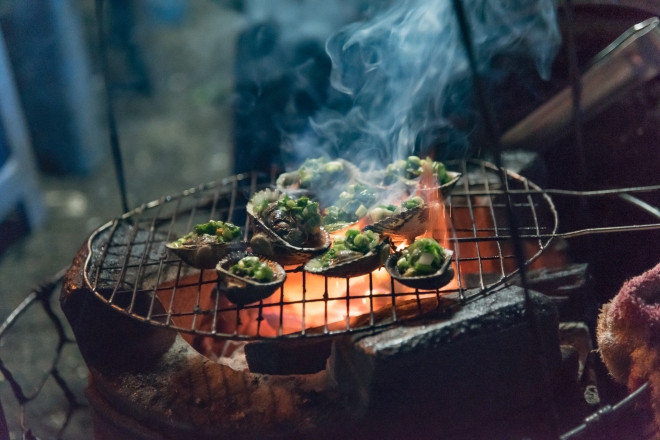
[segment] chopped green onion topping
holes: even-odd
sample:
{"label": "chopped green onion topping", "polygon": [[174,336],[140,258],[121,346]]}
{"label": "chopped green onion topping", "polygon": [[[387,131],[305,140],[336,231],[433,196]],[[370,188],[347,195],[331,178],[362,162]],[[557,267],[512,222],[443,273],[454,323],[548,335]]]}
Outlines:
{"label": "chopped green onion topping", "polygon": [[221,244],[231,242],[237,240],[241,235],[241,229],[229,222],[215,221],[211,221],[207,223],[194,225],[193,231],[189,233],[172,243],[170,244],[175,247],[179,247],[187,245],[197,244],[200,240],[205,242],[212,243],[216,242]]}
{"label": "chopped green onion topping", "polygon": [[369,230],[362,232],[356,229],[350,229],[346,231],[345,237],[335,239],[330,249],[322,257],[313,259],[308,263],[307,268],[314,269],[326,268],[339,261],[347,259],[357,258],[375,249],[379,243],[379,234]]}
{"label": "chopped green onion topping", "polygon": [[432,274],[438,271],[444,262],[445,258],[444,250],[433,238],[423,238],[417,240],[411,245],[403,251],[401,256],[397,262],[397,267],[401,275],[406,276],[420,276]]}
{"label": "chopped green onion topping", "polygon": [[434,161],[430,158],[422,159],[416,156],[410,156],[405,160],[398,160],[393,163],[388,165],[386,169],[383,184],[388,185],[395,183],[399,178],[403,178],[409,180],[415,179],[420,177],[423,171],[424,164],[428,164],[436,176],[438,181],[441,185],[447,183],[450,179],[445,167],[441,162]]}
{"label": "chopped green onion topping", "polygon": [[241,277],[254,279],[259,282],[266,283],[272,281],[274,278],[274,272],[268,264],[260,261],[258,257],[254,256],[248,256],[243,258],[230,268],[229,272]]}

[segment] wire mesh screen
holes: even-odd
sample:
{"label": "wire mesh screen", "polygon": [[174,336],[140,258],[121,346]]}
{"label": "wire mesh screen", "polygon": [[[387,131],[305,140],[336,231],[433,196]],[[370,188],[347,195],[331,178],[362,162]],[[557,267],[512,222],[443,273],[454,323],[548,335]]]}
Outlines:
{"label": "wire mesh screen", "polygon": [[[244,340],[280,337],[290,338],[334,335],[377,328],[421,316],[439,307],[450,308],[493,291],[517,271],[510,236],[500,180],[492,163],[474,160],[451,163],[450,167],[464,174],[452,194],[444,201],[444,209],[433,230],[434,237],[454,252],[452,266],[456,275],[449,285],[432,291],[411,289],[396,282],[381,268],[367,275],[347,279],[330,278],[306,273],[302,267],[287,267],[287,280],[279,291],[258,303],[242,306],[231,304],[216,288],[217,276],[215,270],[200,270],[191,268],[165,249],[165,244],[187,233],[195,224],[215,220],[230,221],[244,228],[244,239],[249,240],[251,229],[245,206],[255,191],[271,186],[271,179],[257,174],[243,174],[196,188],[146,204],[97,230],[89,239],[89,256],[86,266],[86,280],[101,300],[121,313],[151,324],[197,335]],[[557,217],[550,197],[525,178],[507,171],[507,185],[522,192],[510,196],[525,237],[526,259],[528,263],[540,255],[557,229]]]}

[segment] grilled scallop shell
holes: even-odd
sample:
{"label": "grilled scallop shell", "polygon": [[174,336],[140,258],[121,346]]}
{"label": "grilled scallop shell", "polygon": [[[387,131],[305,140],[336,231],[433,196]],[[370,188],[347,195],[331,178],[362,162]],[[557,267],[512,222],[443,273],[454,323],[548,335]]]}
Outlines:
{"label": "grilled scallop shell", "polygon": [[343,159],[336,159],[333,161],[341,162],[346,172],[347,178],[339,182],[334,182],[329,188],[324,188],[320,194],[316,193],[314,188],[300,188],[300,177],[297,171],[298,170],[280,174],[277,180],[276,185],[277,189],[286,194],[293,197],[297,197],[306,196],[312,198],[318,199],[325,204],[329,204],[338,197],[338,196],[349,184],[359,180],[360,172],[359,168],[350,162]]}
{"label": "grilled scallop shell", "polygon": [[431,290],[438,289],[448,284],[454,278],[454,271],[451,265],[451,260],[453,255],[453,251],[444,248],[444,260],[442,265],[438,271],[432,274],[420,276],[409,277],[405,277],[400,274],[397,265],[397,260],[403,255],[399,252],[392,254],[385,263],[385,267],[390,276],[400,283],[406,286],[417,289],[426,290]]}
{"label": "grilled scallop shell", "polygon": [[343,278],[349,278],[368,274],[376,270],[384,264],[390,252],[390,246],[389,241],[387,238],[382,242],[373,250],[359,257],[345,260],[325,268],[312,269],[308,268],[309,264],[305,265],[305,270],[310,273],[321,275],[328,277]]}
{"label": "grilled scallop shell", "polygon": [[[406,209],[366,227],[364,229],[373,231],[382,235],[390,236],[396,239],[404,239],[411,240],[425,233],[428,228],[429,214],[429,206],[426,204],[410,209]],[[439,187],[443,198],[447,198],[460,178],[462,174],[447,171],[451,178],[449,182]],[[418,181],[406,180],[405,182],[410,184],[411,188],[418,185]]]}
{"label": "grilled scallop shell", "polygon": [[205,241],[204,242],[200,236],[199,243],[188,245],[174,246],[172,242],[166,244],[166,248],[172,252],[188,265],[198,269],[211,269],[215,268],[217,263],[232,252],[241,250],[247,248],[247,243],[243,242],[216,243]]}
{"label": "grilled scallop shell", "polygon": [[410,209],[405,209],[389,217],[383,219],[375,223],[364,228],[366,230],[371,230],[381,235],[411,240],[425,233],[428,228],[429,216],[430,210],[428,204],[424,204]]}
{"label": "grilled scallop shell", "polygon": [[[451,171],[447,171],[447,173],[450,178],[448,182],[439,186],[438,188],[443,199],[447,198],[462,176],[462,173],[455,172]],[[383,189],[400,188],[403,186],[405,188],[409,188],[411,193],[416,190],[419,184],[419,180],[412,180],[401,177],[398,182],[393,184],[379,187]]]}
{"label": "grilled scallop shell", "polygon": [[229,301],[238,305],[245,305],[260,301],[272,295],[283,284],[286,279],[286,273],[282,267],[277,263],[261,256],[259,256],[260,261],[265,262],[273,271],[275,278],[272,282],[263,283],[236,275],[230,272],[231,267],[244,257],[253,256],[253,254],[246,252],[234,252],[218,263],[216,269],[218,276],[218,290],[224,293]]}
{"label": "grilled scallop shell", "polygon": [[327,232],[321,227],[321,233],[311,237],[306,247],[296,247],[287,242],[270,229],[255,213],[253,203],[249,202],[246,208],[248,214],[253,220],[255,234],[252,238],[250,243],[253,249],[256,253],[261,254],[283,265],[298,265],[303,264],[318,255],[322,254],[328,250],[330,246],[330,238]]}
{"label": "grilled scallop shell", "polygon": [[447,173],[450,178],[448,182],[444,184],[439,187],[443,199],[447,198],[460,179],[463,174],[457,172],[447,171]]}

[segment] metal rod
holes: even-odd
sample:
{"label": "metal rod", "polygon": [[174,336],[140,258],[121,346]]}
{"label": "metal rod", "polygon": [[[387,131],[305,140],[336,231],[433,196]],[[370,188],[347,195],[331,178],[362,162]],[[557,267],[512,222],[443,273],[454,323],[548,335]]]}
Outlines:
{"label": "metal rod", "polygon": [[[110,243],[119,224],[119,219],[115,219],[112,223],[105,245],[102,248],[103,250],[98,262],[95,273],[93,285],[93,289],[96,290],[98,283],[101,270],[106,257],[108,253],[110,247]],[[88,240],[88,245],[89,245],[93,236]],[[91,256],[91,249],[90,251],[90,258]]]}
{"label": "metal rod", "polygon": [[124,213],[129,211],[126,189],[124,169],[114,108],[109,80],[109,68],[107,56],[107,42],[104,29],[104,0],[96,0],[95,4],[98,33],[98,40],[102,71],[105,86],[106,108],[110,139],[110,145],[118,184],[120,192],[122,207]]}
{"label": "metal rod", "polygon": [[[553,391],[549,376],[549,371],[542,355],[543,349],[543,340],[530,298],[525,267],[525,260],[522,242],[519,236],[517,216],[513,209],[512,202],[509,194],[505,194],[506,209],[509,222],[514,250],[525,301],[525,312],[533,335],[537,343],[539,354],[537,358],[543,378],[544,396],[544,402],[547,407],[549,429],[553,438],[559,438],[558,418]],[[472,79],[476,96],[490,143],[490,148],[493,154],[499,177],[503,187],[508,191],[508,181],[507,174],[502,166],[500,141],[494,112],[487,97],[486,89],[477,64],[468,19],[461,0],[451,0],[456,14],[463,46],[467,56],[472,75]]]}
{"label": "metal rod", "polygon": [[[167,257],[167,253],[164,253],[160,258],[158,271],[152,294],[152,296],[147,316],[147,319],[150,319],[152,315],[155,302],[156,296],[160,282],[162,271],[163,266],[164,262]],[[182,199],[180,196],[177,200],[175,208],[170,220],[170,221],[166,238],[166,241],[169,241],[177,215],[179,209],[181,204]],[[181,264],[181,261],[179,261],[179,268]]]}
{"label": "metal rod", "polygon": [[586,434],[593,429],[599,427],[619,416],[623,410],[628,408],[648,393],[650,389],[649,383],[647,382],[614,406],[606,405],[598,411],[585,418],[583,423],[560,437],[561,440],[566,440],[579,438]]}
{"label": "metal rod", "polygon": [[[217,187],[213,197],[212,208],[210,216],[210,220],[215,220],[215,216],[217,208],[217,206],[222,186],[216,183]],[[218,220],[222,220],[221,216]]]}
{"label": "metal rod", "polygon": [[199,314],[202,287],[204,278],[204,269],[201,269],[199,275],[199,279],[197,287],[196,302],[193,311],[193,317],[191,326],[191,330],[194,331],[196,326],[197,321],[197,317],[200,313]]}
{"label": "metal rod", "polygon": [[155,229],[156,221],[159,215],[162,210],[164,205],[160,204],[152,220],[149,230],[148,236],[144,246],[143,254],[138,265],[136,277],[136,281],[128,310],[129,313],[132,313],[135,303],[139,282],[144,266],[145,261],[148,257],[151,250],[152,244],[152,239],[155,233]]}
{"label": "metal rod", "polygon": [[346,278],[346,329],[350,331],[350,289],[349,278]]}
{"label": "metal rod", "polygon": [[[501,190],[479,191],[471,191],[470,194],[474,196],[479,195],[487,196],[488,195],[502,195],[506,193],[513,195],[531,195],[538,194],[559,195],[563,195],[581,197],[598,197],[608,195],[618,195],[624,193],[639,193],[660,191],[660,185],[651,185],[649,186],[621,188],[603,190],[585,191],[581,191],[557,189],[541,189],[519,190],[511,190],[505,191]],[[459,191],[454,191],[452,195],[456,197],[468,195]]]}
{"label": "metal rod", "polygon": [[[452,235],[454,243],[453,249],[454,251],[454,257],[457,262],[460,258],[460,246],[456,239],[458,238],[457,233],[457,228],[455,227],[452,212],[453,212],[452,195],[450,194],[448,198],[448,202],[450,211],[449,219],[448,221]],[[464,299],[464,291],[462,279],[461,268],[459,264],[456,264],[456,273],[459,291],[459,298],[462,302]],[[450,240],[448,236],[446,240]]]}
{"label": "metal rod", "polygon": [[[489,204],[490,209],[489,209],[492,221],[493,221],[493,229],[497,237],[499,234],[493,203],[492,197],[487,197]],[[501,245],[499,241],[497,241],[498,254],[500,258],[500,263],[501,273],[502,277],[505,277],[504,262],[504,257],[502,251]],[[483,162],[481,164],[481,171],[484,176],[487,176],[484,180],[484,184],[487,191],[490,189],[486,171]],[[537,234],[538,232],[538,222],[536,225]],[[509,228],[499,228],[503,230]],[[518,228],[521,229],[527,229],[525,228]]]}
{"label": "metal rod", "polygon": [[[464,183],[464,187],[466,191],[466,199],[472,227],[473,236],[475,239],[479,237],[476,230],[476,224],[472,202],[472,197],[470,193],[470,183],[469,174],[467,171],[467,166],[465,162],[463,162]],[[475,243],[476,251],[478,262],[480,285],[482,289],[485,288],[483,277],[483,268],[481,258],[481,254],[478,242],[476,240]],[[487,177],[485,180],[487,181]]]}
{"label": "metal rod", "polygon": [[136,215],[134,220],[133,231],[130,239],[126,246],[126,252],[124,256],[124,260],[118,281],[114,288],[109,300],[111,304],[114,300],[115,296],[119,287],[125,280],[127,269],[128,262],[130,258],[134,244],[133,243],[139,231],[139,219],[144,211],[145,205],[142,205],[139,209]]}
{"label": "metal rod", "polygon": [[[540,238],[571,238],[593,234],[599,234],[623,232],[630,232],[660,229],[660,223],[652,223],[654,224],[639,225],[621,226],[611,227],[591,228],[563,233],[528,235],[522,235],[518,236],[518,239],[525,240],[536,240]],[[460,242],[471,242],[476,240],[481,241],[490,241],[513,240],[513,236],[501,236],[480,237],[476,239],[471,237],[469,238],[460,238],[450,239],[451,241]]]}
{"label": "metal rod", "polygon": [[[581,112],[577,114],[585,119],[595,115],[618,97],[635,87],[652,79],[660,73],[660,30],[658,17],[654,17],[637,24],[631,28],[599,55],[599,60],[588,69],[579,80],[581,92],[580,101]],[[531,148],[541,152],[567,132],[575,115],[575,87],[567,87],[505,133],[501,139],[502,144],[508,148]],[[567,13],[571,5],[567,4]],[[571,56],[569,52],[569,64]]]}
{"label": "metal rod", "polygon": [[619,194],[619,197],[624,200],[642,209],[657,218],[660,218],[660,209],[657,208],[629,194]]}
{"label": "metal rod", "polygon": [[306,282],[306,273],[304,270],[302,273],[302,321],[301,328],[302,326],[301,333],[304,335],[306,331],[306,327],[305,323],[306,317],[306,295],[307,291]]}
{"label": "metal rod", "polygon": [[373,293],[373,275],[370,271],[369,276],[369,318],[370,326],[374,326],[374,314]]}
{"label": "metal rod", "polygon": [[513,208],[507,188],[507,176],[501,161],[501,150],[494,112],[486,95],[486,89],[477,65],[472,38],[469,30],[470,26],[461,0],[452,0],[453,7],[456,14],[464,49],[466,53],[472,74],[472,79],[478,104],[482,114],[486,131],[490,142],[490,146],[495,160],[495,166],[498,171],[498,176],[505,190],[505,199],[508,217],[514,249],[514,253],[520,273],[521,282],[525,295],[528,312],[530,310],[526,275],[524,270],[525,266],[524,255],[517,228],[518,220]]}
{"label": "metal rod", "polygon": [[[583,139],[583,129],[584,115],[582,107],[582,84],[579,71],[574,28],[575,24],[574,13],[573,0],[566,0],[564,9],[567,23],[566,27],[567,55],[569,66],[569,76],[571,80],[571,89],[574,142],[579,166],[578,167],[581,175],[579,181],[588,182],[588,174]],[[582,210],[586,212],[586,205]]]}

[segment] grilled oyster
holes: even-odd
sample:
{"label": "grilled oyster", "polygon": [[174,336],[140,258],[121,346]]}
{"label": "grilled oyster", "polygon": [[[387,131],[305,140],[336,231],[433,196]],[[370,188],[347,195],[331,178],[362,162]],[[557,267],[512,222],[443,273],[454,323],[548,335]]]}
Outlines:
{"label": "grilled oyster", "polygon": [[222,260],[225,256],[232,252],[240,249],[246,247],[246,244],[239,242],[242,233],[240,228],[229,222],[215,221],[196,225],[191,232],[175,241],[166,244],[166,247],[190,266],[200,269],[211,269],[215,267],[218,261]]}
{"label": "grilled oyster", "polygon": [[349,162],[342,159],[331,160],[323,157],[315,159],[308,159],[296,170],[281,174],[275,183],[278,189],[292,196],[312,196],[326,204],[330,204],[348,185],[354,181],[359,174],[359,169]]}
{"label": "grilled oyster", "polygon": [[382,235],[411,240],[418,236],[424,234],[428,227],[429,217],[429,207],[421,197],[416,196],[403,202],[401,207],[396,207],[392,205],[380,205],[374,208],[369,212],[368,216],[374,223],[364,228],[366,230],[371,230]]}
{"label": "grilled oyster", "polygon": [[369,208],[375,204],[378,199],[379,195],[378,191],[374,188],[364,184],[356,183],[348,186],[346,190],[339,194],[338,200],[332,205],[325,208],[322,222],[325,229],[329,232],[334,232],[345,228],[354,224],[367,214]]}
{"label": "grilled oyster", "polygon": [[454,272],[451,266],[452,251],[443,248],[434,240],[430,238],[423,238],[416,241],[407,248],[390,256],[385,264],[386,269],[392,278],[409,287],[428,290],[442,287],[450,282],[454,276]]}
{"label": "grilled oyster", "polygon": [[330,240],[326,231],[320,226],[321,220],[318,203],[309,201],[306,197],[294,199],[286,195],[279,200],[268,204],[255,205],[252,200],[247,206],[247,211],[254,221],[255,233],[250,242],[253,250],[258,253],[266,256],[284,265],[303,264],[313,257],[326,251],[330,245]]}
{"label": "grilled oyster", "polygon": [[287,274],[279,264],[263,257],[259,257],[247,252],[236,252],[231,254],[217,264],[216,268],[218,276],[218,290],[224,293],[229,301],[238,305],[244,305],[256,302],[266,298],[273,294],[284,282]]}
{"label": "grilled oyster", "polygon": [[349,229],[346,233],[344,238],[335,239],[330,249],[327,253],[308,262],[305,266],[305,270],[310,273],[333,277],[348,278],[368,274],[383,265],[390,252],[389,240],[380,241],[380,236],[372,231],[367,231],[363,233],[356,229]]}
{"label": "grilled oyster", "polygon": [[380,185],[385,188],[398,187],[402,187],[412,193],[418,186],[420,178],[423,172],[424,165],[429,166],[437,179],[439,186],[439,190],[443,198],[446,198],[451,192],[460,178],[462,174],[446,170],[443,162],[433,161],[430,158],[422,159],[416,156],[410,156],[405,160],[398,160],[387,166]]}

